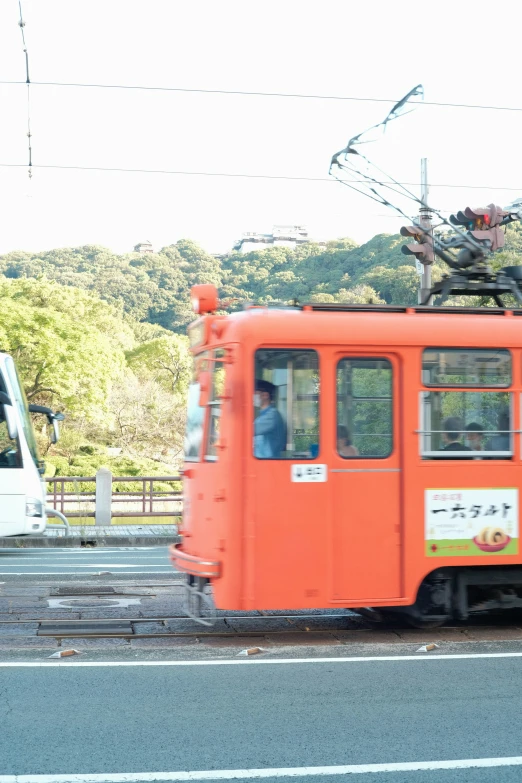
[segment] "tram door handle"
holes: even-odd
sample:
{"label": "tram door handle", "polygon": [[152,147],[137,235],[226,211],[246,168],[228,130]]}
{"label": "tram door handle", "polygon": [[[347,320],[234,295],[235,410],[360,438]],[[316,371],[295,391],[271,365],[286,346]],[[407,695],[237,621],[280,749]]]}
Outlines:
{"label": "tram door handle", "polygon": [[226,500],[225,490],[220,490],[215,493],[213,498],[215,502],[222,502]]}

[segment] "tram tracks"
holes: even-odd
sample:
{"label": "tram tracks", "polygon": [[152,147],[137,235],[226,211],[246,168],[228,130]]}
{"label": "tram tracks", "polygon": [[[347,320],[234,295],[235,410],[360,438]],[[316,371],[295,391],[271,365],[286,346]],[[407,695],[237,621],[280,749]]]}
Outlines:
{"label": "tram tracks", "polygon": [[[462,641],[472,641],[488,632],[497,632],[499,641],[504,637],[513,639],[513,635],[518,633],[522,641],[522,628],[505,618],[491,617],[480,618],[477,625],[457,624],[445,625],[440,628],[423,631],[389,624],[373,625],[356,615],[314,615],[221,616],[215,619],[221,627],[214,629],[200,625],[184,615],[158,616],[159,617],[60,619],[49,620],[32,618],[24,619],[0,620],[0,635],[2,626],[28,626],[29,632],[9,632],[8,638],[14,640],[42,637],[60,639],[104,639],[117,638],[130,640],[135,639],[194,639],[195,643],[211,639],[232,640],[246,638],[270,639],[276,642],[290,637],[306,642],[308,636],[311,643],[321,644],[320,638],[335,639],[339,642],[362,642],[358,632],[365,631],[364,643],[372,643],[372,636],[375,631],[375,643],[383,643],[382,632],[388,633],[391,641],[407,641],[422,637],[437,639],[454,635],[456,641],[460,635]],[[157,629],[141,631],[142,626],[156,625]],[[180,631],[173,628],[176,623],[181,623]],[[325,622],[328,621],[328,627],[320,627]],[[274,629],[274,620],[280,626]]]}
{"label": "tram tracks", "polygon": [[[33,629],[31,634],[17,633],[9,633],[9,638],[25,638],[37,636],[60,638],[196,638],[200,640],[208,638],[275,637],[279,636],[315,634],[332,634],[361,627],[365,623],[355,615],[316,615],[219,616],[215,619],[217,625],[226,626],[215,630],[200,625],[184,615],[161,616],[157,617],[114,618],[56,619],[48,620],[35,618],[0,620],[0,626],[19,625],[37,626],[36,634]],[[140,632],[140,625],[161,625],[162,630]],[[337,620],[336,627],[317,627],[320,622]],[[182,625],[182,630],[172,630],[172,624],[178,622]],[[284,625],[278,628],[266,627],[275,622]],[[247,625],[243,628],[236,627],[238,623]],[[257,628],[258,624],[265,627]]]}

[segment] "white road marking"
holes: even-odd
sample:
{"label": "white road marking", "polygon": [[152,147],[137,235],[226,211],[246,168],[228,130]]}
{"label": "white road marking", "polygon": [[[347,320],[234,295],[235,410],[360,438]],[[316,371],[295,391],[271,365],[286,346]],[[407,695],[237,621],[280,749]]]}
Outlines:
{"label": "white road marking", "polygon": [[512,766],[522,766],[522,756],[509,757],[409,762],[285,768],[242,769],[136,773],[96,774],[20,775],[0,775],[0,783],[145,783],[157,781],[191,781],[249,779],[344,775],[354,774],[385,773],[464,769],[494,768]]}
{"label": "white road marking", "polygon": [[[38,575],[52,576],[61,575],[73,575],[74,571],[72,570],[63,572],[50,570],[43,572],[32,572],[28,571],[18,572],[0,570],[0,575],[13,575],[17,576]],[[130,574],[148,574],[168,572],[177,573],[181,573],[172,567],[164,566],[155,566],[150,569],[144,570],[132,570],[123,573]],[[91,575],[100,575],[105,573],[105,571],[99,572],[94,571]],[[63,565],[55,567],[64,567]],[[52,565],[47,567],[51,569]],[[70,566],[71,570],[74,566]],[[102,566],[96,566],[99,568]]]}
{"label": "white road marking", "polygon": [[[15,563],[20,562],[27,562],[29,559],[31,563],[38,562],[44,562],[52,559],[49,557],[28,557],[24,555],[22,556],[10,557],[6,562],[6,564],[13,562]],[[148,555],[142,559],[146,561],[157,560],[164,561],[168,559],[166,554],[164,555]],[[61,562],[70,558],[72,562],[83,558],[71,557],[68,555],[62,555],[62,556],[55,558]],[[93,557],[93,553],[89,553],[85,558]],[[104,554],[108,554],[113,556],[119,553],[103,553]],[[101,553],[96,553],[96,559]],[[125,561],[124,556],[120,560]]]}
{"label": "white road marking", "polygon": [[142,598],[122,598],[86,595],[87,596],[78,596],[66,598],[57,598],[47,599],[49,608],[76,608],[87,600],[90,602],[94,599],[100,604],[101,608],[105,607],[110,608],[127,608],[132,605],[140,605]]}
{"label": "white road marking", "polygon": [[[128,568],[140,567],[140,564],[111,563],[102,563],[80,564],[75,563],[72,567],[77,568]],[[63,567],[63,563],[58,566],[56,567]],[[52,564],[46,567],[52,567]],[[10,566],[4,566],[8,568]]]}
{"label": "white road marking", "polygon": [[[66,555],[71,554],[89,555],[96,554],[96,555],[115,553],[123,553],[129,551],[145,551],[162,550],[166,547],[155,546],[157,547],[123,547],[119,548],[103,547],[84,548],[79,546],[76,548],[69,547],[57,548],[30,548],[24,551],[24,555],[45,555],[52,556],[60,554]],[[13,552],[13,548],[0,548],[0,555]]]}
{"label": "white road marking", "polygon": [[312,664],[325,663],[329,664],[350,663],[415,661],[419,662],[476,659],[505,658],[522,658],[522,652],[507,653],[478,653],[423,656],[414,655],[394,656],[381,656],[330,658],[313,658],[259,659],[248,660],[226,659],[170,661],[87,661],[46,661],[20,662],[0,661],[0,668],[48,667],[53,666],[78,667],[153,666],[202,666],[225,665],[248,665],[246,666],[281,664]]}

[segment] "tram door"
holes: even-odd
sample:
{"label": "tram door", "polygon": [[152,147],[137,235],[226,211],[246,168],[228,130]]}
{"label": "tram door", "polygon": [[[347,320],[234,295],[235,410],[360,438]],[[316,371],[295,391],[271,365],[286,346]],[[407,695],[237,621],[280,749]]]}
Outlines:
{"label": "tram door", "polygon": [[336,357],[335,376],[336,408],[336,432],[335,453],[330,464],[333,518],[331,531],[332,583],[332,601],[369,601],[397,598],[401,596],[401,463],[399,387],[399,363],[394,355],[366,355],[340,354]]}
{"label": "tram door", "polygon": [[321,440],[320,401],[322,393],[322,367],[319,353],[315,350],[297,348],[257,349],[255,356],[255,384],[253,438],[251,466],[253,509],[246,515],[255,525],[249,540],[251,545],[245,570],[252,581],[247,586],[247,594],[251,604],[264,608],[297,608],[319,605],[324,589],[327,555],[321,526],[328,505],[327,458]]}

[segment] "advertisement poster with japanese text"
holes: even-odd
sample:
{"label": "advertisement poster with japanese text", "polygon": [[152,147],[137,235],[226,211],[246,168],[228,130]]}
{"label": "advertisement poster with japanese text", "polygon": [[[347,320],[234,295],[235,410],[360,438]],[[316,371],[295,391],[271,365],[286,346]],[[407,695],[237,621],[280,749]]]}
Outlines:
{"label": "advertisement poster with japanese text", "polygon": [[468,488],[464,489],[425,489],[425,529],[426,555],[443,557],[452,556],[494,556],[513,555],[518,553],[518,488]]}

